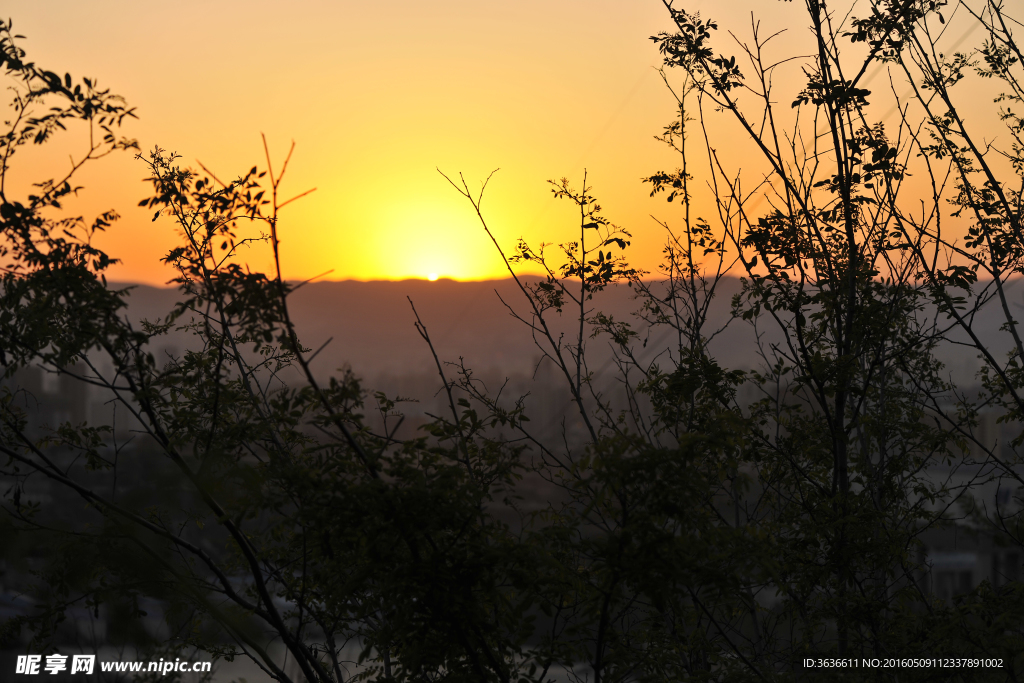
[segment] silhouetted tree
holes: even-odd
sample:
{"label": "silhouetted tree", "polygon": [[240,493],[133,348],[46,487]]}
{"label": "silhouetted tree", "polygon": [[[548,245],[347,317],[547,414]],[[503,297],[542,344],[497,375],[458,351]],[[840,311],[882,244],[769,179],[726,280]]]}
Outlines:
{"label": "silhouetted tree", "polygon": [[[951,8],[940,2],[872,2],[867,17],[809,0],[807,58],[752,23],[752,42],[737,41],[739,57],[712,48],[716,22],[666,4],[676,29],[653,37],[664,57],[663,77],[678,101],[679,117],[660,137],[680,153],[681,168],[646,178],[654,194],[680,203],[681,224],[669,225],[662,279],[648,280],[605,254],[591,261],[583,241],[562,245],[569,263],[558,276],[543,253],[521,243],[510,259],[538,262],[549,275],[539,284],[520,283],[527,305],[519,316],[566,379],[593,440],[584,452],[539,448],[572,499],[557,515],[585,532],[565,555],[588,569],[587,618],[576,657],[597,680],[700,678],[768,679],[780,676],[929,679],[936,670],[805,670],[803,659],[870,658],[988,657],[1002,662],[1002,670],[956,670],[954,677],[1014,679],[1021,666],[1020,591],[1012,566],[964,589],[952,603],[935,596],[929,553],[941,535],[986,538],[1002,557],[999,543],[1020,544],[1021,478],[1019,416],[1015,385],[1020,352],[1008,291],[1020,268],[1021,125],[1012,105],[1020,101],[1020,57],[1010,29],[1016,24],[999,3],[956,5],[958,34],[982,28],[987,36],[978,51],[947,56],[942,31]],[[744,372],[720,367],[712,355],[711,302],[727,275],[743,275],[743,291],[733,299],[734,317],[753,327],[755,369]],[[976,89],[978,79],[1000,80],[1007,145],[977,142],[991,127],[971,131],[956,112],[954,86]],[[588,336],[604,331],[615,349],[622,390],[611,391],[585,371],[585,389],[572,371]],[[612,321],[590,299],[616,277],[628,281],[638,295],[638,321]],[[936,354],[954,343],[981,353],[982,375],[974,386],[958,385]],[[982,310],[999,305],[1012,352],[1001,359],[1001,340],[979,333]],[[777,72],[788,65],[802,68],[803,85],[778,108]],[[567,342],[550,321],[569,301],[580,331]],[[709,191],[712,217],[696,216],[694,167]],[[874,95],[866,86],[878,72],[909,83],[906,97],[893,85]],[[981,418],[996,407],[1009,438],[988,438]],[[729,164],[735,154],[755,166],[753,188]],[[594,200],[586,188],[575,194],[585,228]],[[667,328],[674,343],[646,352],[657,328]],[[480,214],[480,199],[463,180],[457,187]],[[740,133],[718,144],[724,118]],[[959,218],[968,235],[959,241],[947,224]],[[693,135],[704,163],[693,162]]]}
{"label": "silhouetted tree", "polygon": [[[73,121],[102,132],[82,162],[135,145],[114,134],[131,109],[87,79],[80,85],[27,63],[7,24],[0,25],[4,71],[16,84],[0,179],[4,269],[0,295],[0,357],[8,380],[0,407],[6,572],[33,601],[3,628],[7,639],[29,636],[36,651],[64,644],[84,613],[109,625],[100,641],[138,648],[189,647],[219,656],[248,655],[274,680],[615,681],[650,680],[933,679],[941,665],[862,669],[863,658],[975,657],[1002,664],[944,669],[940,676],[1013,680],[1022,666],[1020,582],[982,583],[954,600],[939,600],[930,587],[927,537],[953,529],[1020,546],[1020,438],[996,443],[981,434],[982,414],[995,408],[1008,431],[1020,423],[1020,348],[1010,293],[1020,257],[1020,61],[1010,18],[1000,5],[958,6],[948,25],[982,27],[987,37],[978,51],[945,57],[941,31],[951,10],[941,2],[873,2],[863,20],[808,0],[810,57],[777,54],[756,23],[739,59],[712,50],[715,22],[667,5],[675,30],[655,36],[680,113],[660,137],[680,154],[681,168],[644,179],[682,209],[668,229],[664,264],[657,278],[633,268],[624,257],[632,236],[606,219],[589,186],[554,181],[553,194],[579,208],[579,238],[559,246],[559,259],[522,241],[508,254],[495,242],[524,298],[507,303],[562,384],[573,413],[555,438],[533,425],[530,398],[490,394],[467,366],[434,358],[447,410],[413,439],[363,416],[367,392],[350,373],[321,382],[296,332],[279,263],[280,187],[289,156],[276,172],[265,143],[265,163],[231,181],[179,167],[175,155],[157,149],[144,157],[153,191],[141,205],[174,219],[183,239],[164,259],[176,269],[181,300],[166,316],[134,325],[125,313],[127,291],[108,287],[103,273],[113,261],[89,241],[112,220],[53,219],[72,177],[44,182],[24,201],[7,196],[10,155]],[[106,403],[111,421],[68,420],[44,430],[20,377],[32,367],[87,383]],[[956,110],[954,95],[971,71],[1001,85],[1009,148],[978,141]],[[755,368],[725,368],[715,360],[714,299],[734,273],[744,277],[728,325],[750,325]],[[731,118],[764,171],[748,189],[714,138],[718,117]],[[966,344],[983,359],[978,386],[959,386],[937,358],[953,342]],[[601,313],[602,292],[619,283],[634,288],[638,311],[630,321]],[[990,304],[999,305],[1013,349],[1005,358],[975,323]],[[240,263],[239,248],[260,239],[273,249],[275,272],[254,274]],[[774,71],[792,61],[805,76],[779,112],[772,90]],[[912,84],[910,99],[866,89],[877,67]],[[190,332],[195,343],[179,355],[155,355],[161,339],[176,330]],[[525,481],[554,483],[552,499],[531,508]],[[713,216],[699,216],[695,177],[708,184]],[[479,193],[452,177],[487,229]],[[596,367],[595,343],[611,345],[611,373]],[[970,237],[958,243],[941,225],[958,217]],[[539,281],[517,275],[523,261],[543,268]],[[806,660],[844,659],[845,668],[804,667]],[[413,310],[413,323],[432,350],[428,324]],[[1012,485],[993,510],[982,496]],[[385,415],[396,415],[397,401],[376,395]],[[876,113],[894,106],[895,125]]]}

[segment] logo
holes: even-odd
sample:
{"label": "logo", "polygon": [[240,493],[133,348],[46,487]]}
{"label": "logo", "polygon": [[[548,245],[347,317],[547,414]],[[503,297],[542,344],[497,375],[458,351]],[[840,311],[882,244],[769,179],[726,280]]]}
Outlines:
{"label": "logo", "polygon": [[[45,656],[45,664],[43,655],[18,655],[15,674],[36,675],[43,673],[53,675],[69,670],[68,655],[53,654]],[[80,673],[90,675],[94,673],[96,655],[71,655],[70,660],[70,674]]]}

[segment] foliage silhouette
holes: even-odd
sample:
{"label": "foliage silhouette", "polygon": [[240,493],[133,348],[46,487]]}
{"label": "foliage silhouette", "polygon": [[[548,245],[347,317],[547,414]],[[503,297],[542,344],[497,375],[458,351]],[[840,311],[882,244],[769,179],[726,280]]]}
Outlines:
{"label": "foliage silhouette", "polygon": [[[979,658],[1000,666],[955,665],[941,673],[955,679],[1014,680],[1023,666],[1021,582],[993,577],[946,601],[936,593],[935,540],[951,532],[1021,548],[1021,343],[1012,312],[1012,279],[1022,268],[1020,201],[1021,60],[1010,17],[998,3],[950,8],[941,2],[875,2],[864,19],[807,0],[811,56],[777,58],[757,23],[737,56],[718,54],[714,22],[666,4],[675,29],[655,36],[679,113],[660,138],[679,153],[681,168],[644,179],[680,211],[657,278],[628,265],[631,234],[606,220],[590,186],[553,181],[553,194],[579,208],[579,239],[561,245],[558,259],[522,241],[508,255],[488,229],[481,198],[462,177],[448,179],[473,207],[523,296],[506,302],[563,386],[573,417],[553,439],[531,423],[531,398],[489,394],[470,368],[434,358],[447,409],[413,438],[398,436],[399,399],[374,394],[385,421],[367,417],[368,393],[350,372],[323,382],[311,369],[287,305],[295,286],[280,276],[279,245],[281,184],[291,153],[276,172],[264,140],[265,163],[229,182],[179,166],[175,155],[159,149],[142,156],[153,191],[140,205],[176,221],[182,243],[167,254],[182,299],[166,316],[134,325],[124,312],[128,291],[108,287],[103,273],[114,261],[90,243],[116,217],[51,219],[83,163],[137,145],[116,135],[131,108],[87,79],[78,84],[27,63],[7,23],[0,25],[4,70],[15,84],[0,176],[3,274],[0,295],[0,357],[7,379],[0,403],[0,452],[5,456],[4,551],[11,579],[33,602],[4,626],[3,637],[36,651],[66,648],[86,609],[108,632],[77,647],[190,648],[220,657],[248,656],[274,680],[544,681],[933,679],[941,663],[860,670],[866,659]],[[90,149],[66,177],[43,181],[23,202],[7,195],[11,155],[74,122],[89,127]],[[109,407],[110,421],[63,420],[46,430],[21,378],[34,368],[87,384]],[[758,361],[745,369],[722,367],[713,357],[712,300],[734,273],[744,276],[729,324],[753,327]],[[955,94],[975,77],[1000,84],[1009,149],[982,142],[955,108]],[[712,140],[719,117],[731,118],[765,169],[751,192]],[[956,341],[980,355],[982,371],[977,386],[958,386],[936,357],[939,347]],[[977,51],[944,57],[941,31],[948,24],[981,26],[987,37]],[[631,321],[601,313],[601,292],[617,284],[634,288],[638,311]],[[1002,310],[1012,352],[1001,359],[997,341],[980,337],[975,320],[988,305]],[[772,94],[774,71],[797,58],[805,80],[780,111]],[[914,84],[909,100],[867,90],[876,64]],[[255,274],[243,266],[238,250],[256,240],[270,244],[276,272]],[[183,353],[159,357],[154,350],[173,331],[188,331],[196,342]],[[614,351],[614,385],[587,361],[605,340]],[[692,136],[697,134],[711,201],[698,202]],[[994,410],[1010,438],[993,442],[982,434],[982,419]],[[531,509],[528,483],[552,483],[558,494]],[[941,225],[959,217],[969,238],[958,242]],[[543,268],[539,282],[519,277],[523,261]],[[428,325],[412,307],[415,328],[433,352]],[[647,347],[661,330],[669,332],[668,349]],[[895,103],[896,125],[872,116]],[[912,177],[927,178],[924,210]],[[805,660],[846,662],[844,667],[806,667]]]}

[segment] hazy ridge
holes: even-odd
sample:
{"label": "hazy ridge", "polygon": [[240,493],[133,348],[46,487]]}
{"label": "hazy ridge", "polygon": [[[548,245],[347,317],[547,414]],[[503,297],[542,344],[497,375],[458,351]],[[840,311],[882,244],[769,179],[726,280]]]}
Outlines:
{"label": "hazy ridge", "polygon": [[[436,372],[432,355],[415,328],[411,300],[429,332],[440,360],[454,362],[461,357],[480,374],[530,374],[541,356],[526,325],[514,318],[502,301],[524,315],[529,307],[513,279],[464,282],[450,280],[356,281],[326,281],[309,283],[295,290],[289,298],[290,309],[303,345],[316,350],[330,340],[313,361],[314,371],[325,376],[347,366],[369,384]],[[754,327],[747,321],[730,319],[732,297],[742,288],[738,278],[724,278],[711,305],[707,330],[711,332],[729,323],[712,341],[711,352],[724,368],[755,369],[761,362],[756,352]],[[132,284],[128,312],[130,318],[155,318],[169,312],[180,295],[176,289]],[[632,315],[641,306],[632,288],[618,284],[598,294],[587,308],[640,326]],[[978,366],[973,349],[946,343],[937,353],[958,382],[971,384]],[[1008,352],[1008,335],[999,331],[1004,318],[996,305],[985,306],[976,316],[975,325],[981,339],[993,343],[999,355]],[[646,360],[675,349],[676,343],[670,330],[664,329],[653,332],[643,352]],[[607,337],[586,340],[592,370],[599,372],[608,365],[611,355]],[[578,323],[577,310],[566,308],[560,316],[550,311],[549,322],[569,340]],[[172,353],[180,351],[188,339],[172,334],[161,348]],[[761,322],[762,341],[770,343],[776,334],[772,320]],[[1021,300],[1018,282],[1010,295]]]}

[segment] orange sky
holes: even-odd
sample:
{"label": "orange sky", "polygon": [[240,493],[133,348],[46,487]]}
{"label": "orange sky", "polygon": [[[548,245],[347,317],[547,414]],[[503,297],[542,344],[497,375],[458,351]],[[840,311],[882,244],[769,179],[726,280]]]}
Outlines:
{"label": "orange sky", "polygon": [[[553,201],[545,180],[567,175],[577,186],[585,167],[608,218],[632,231],[634,264],[653,271],[665,237],[649,213],[671,222],[679,206],[650,199],[640,177],[677,165],[672,152],[652,139],[673,116],[673,101],[653,69],[660,61],[649,35],[671,27],[665,8],[657,0],[444,0],[371,3],[350,1],[182,0],[171,4],[128,0],[6,0],[4,7],[31,58],[44,68],[95,78],[137,107],[138,118],[125,131],[147,149],[157,145],[182,153],[186,164],[200,160],[222,176],[233,176],[262,161],[261,131],[278,157],[297,142],[284,193],[297,193],[315,186],[318,191],[286,209],[281,232],[285,277],[301,280],[332,269],[329,279],[396,279],[434,275],[459,279],[504,277],[505,269],[468,205],[434,169],[464,174],[473,186],[500,166],[485,198],[485,210],[499,239],[511,250],[517,237],[554,243],[572,238],[579,223],[568,202]],[[113,279],[160,284],[172,275],[158,260],[175,242],[174,226],[134,207],[145,193],[143,164],[125,155],[99,163],[83,181],[87,193],[70,207],[87,214],[113,207],[124,216],[99,244],[124,262],[109,273]],[[748,34],[752,8],[772,31],[788,27],[802,33],[806,20],[802,3],[744,0],[725,3],[688,2],[725,28]],[[35,155],[32,165],[66,163],[68,147]],[[270,268],[268,253],[254,250],[248,258],[253,268]]]}

